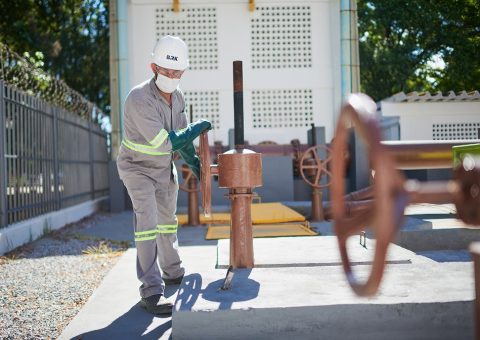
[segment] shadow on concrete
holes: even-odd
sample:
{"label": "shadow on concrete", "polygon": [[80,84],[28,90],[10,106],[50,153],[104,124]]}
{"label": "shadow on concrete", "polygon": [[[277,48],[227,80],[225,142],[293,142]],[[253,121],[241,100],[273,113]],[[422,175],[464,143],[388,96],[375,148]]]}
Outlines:
{"label": "shadow on concrete", "polygon": [[[89,340],[112,339],[118,340],[136,339],[156,340],[160,338],[171,338],[171,333],[172,323],[171,316],[154,316],[143,309],[137,303],[127,312],[118,318],[105,328],[93,331],[76,336],[73,339]],[[177,292],[178,286],[167,286],[164,294],[168,299]]]}
{"label": "shadow on concrete", "polygon": [[249,278],[252,269],[235,269],[233,278],[231,282],[231,288],[228,290],[222,290],[221,288],[225,280],[223,279],[212,282],[204,289],[202,289],[202,277],[198,273],[189,275],[185,277],[177,297],[176,306],[178,311],[190,311],[201,294],[203,299],[219,303],[218,310],[226,310],[231,308],[234,302],[238,302],[251,300],[257,297],[259,292],[260,284],[256,281]]}
{"label": "shadow on concrete", "polygon": [[168,331],[170,331],[172,326],[171,317],[162,318],[154,317],[150,314],[146,312],[137,304],[136,304],[127,312],[104,328],[79,335],[72,339],[92,340],[115,339],[158,339]]}

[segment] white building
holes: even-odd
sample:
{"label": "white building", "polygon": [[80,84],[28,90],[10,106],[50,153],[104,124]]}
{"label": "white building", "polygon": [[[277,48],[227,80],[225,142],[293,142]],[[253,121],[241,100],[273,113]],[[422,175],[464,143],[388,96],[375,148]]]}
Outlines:
{"label": "white building", "polygon": [[480,95],[478,91],[467,93],[464,91],[457,94],[451,92],[445,95],[438,93],[432,96],[429,92],[421,93],[414,92],[407,94],[402,92],[385,99],[380,102],[381,110],[382,115],[388,117],[399,117],[400,131],[400,140],[445,140],[480,139]]}
{"label": "white building", "polygon": [[[157,39],[166,34],[178,36],[188,44],[190,53],[190,67],[183,77],[180,86],[185,93],[188,113],[192,104],[194,120],[201,117],[212,121],[214,128],[210,133],[212,144],[214,139],[228,145],[228,130],[233,128],[233,60],[243,61],[243,71],[245,126],[245,140],[252,144],[264,141],[273,141],[280,144],[287,144],[296,137],[303,143],[307,143],[307,131],[313,122],[316,126],[324,126],[327,142],[333,137],[336,120],[344,93],[356,91],[350,87],[352,74],[351,56],[357,53],[355,45],[351,45],[351,36],[342,37],[352,31],[341,27],[350,27],[351,18],[343,19],[343,13],[351,15],[350,6],[354,6],[355,1],[325,0],[293,0],[287,1],[273,0],[251,1],[254,10],[249,10],[249,0],[218,1],[180,0],[178,13],[172,10],[173,1],[159,0],[116,1],[118,15],[119,95],[121,103],[130,88],[152,76],[150,68],[150,54]],[[344,76],[343,66],[349,67],[350,75]]]}

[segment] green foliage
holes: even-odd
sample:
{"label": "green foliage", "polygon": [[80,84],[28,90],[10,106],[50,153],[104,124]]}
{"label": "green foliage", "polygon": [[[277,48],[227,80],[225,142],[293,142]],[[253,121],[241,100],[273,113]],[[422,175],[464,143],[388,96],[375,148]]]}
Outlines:
{"label": "green foliage", "polygon": [[[0,1],[0,8],[2,18],[0,25],[0,41],[6,44],[13,50],[20,54],[27,53],[26,57],[32,61],[39,69],[49,70],[57,79],[62,79],[71,87],[96,104],[105,112],[109,112],[109,47],[108,0],[68,0],[64,1],[48,0],[25,0],[23,1]],[[38,86],[47,86],[49,79],[43,79],[44,83]]]}
{"label": "green foliage", "polygon": [[362,91],[379,100],[401,91],[407,92],[416,91],[455,91],[480,89],[480,2],[476,0],[387,0],[358,0],[358,12],[360,47],[361,83]]}

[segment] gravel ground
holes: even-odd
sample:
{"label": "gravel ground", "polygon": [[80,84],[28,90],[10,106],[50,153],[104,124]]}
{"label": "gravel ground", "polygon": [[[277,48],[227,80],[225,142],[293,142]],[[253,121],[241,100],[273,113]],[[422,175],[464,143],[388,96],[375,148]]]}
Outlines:
{"label": "gravel ground", "polygon": [[103,218],[100,214],[53,232],[36,241],[17,249],[12,252],[0,257],[0,339],[56,339],[79,311],[108,272],[117,262],[120,256],[128,247],[128,243],[103,240],[85,236],[78,233],[84,228],[92,227],[96,219]]}

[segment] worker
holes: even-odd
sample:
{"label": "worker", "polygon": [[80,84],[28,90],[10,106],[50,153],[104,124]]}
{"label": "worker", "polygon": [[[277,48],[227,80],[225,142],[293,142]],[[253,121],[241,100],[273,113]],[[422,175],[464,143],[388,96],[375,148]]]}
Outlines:
{"label": "worker", "polygon": [[200,163],[192,141],[203,132],[211,128],[211,124],[204,119],[187,125],[184,97],[178,86],[181,78],[189,64],[187,46],[179,37],[164,36],[155,45],[150,66],[153,73],[152,78],[134,87],[126,97],[124,112],[123,138],[117,161],[118,171],[131,199],[134,211],[134,233],[137,252],[136,270],[140,285],[140,306],[155,315],[171,315],[173,303],[164,296],[165,284],[180,284],[185,273],[178,249],[176,208],[178,189],[178,178],[172,155],[173,151],[178,151],[198,179],[200,175]]}

